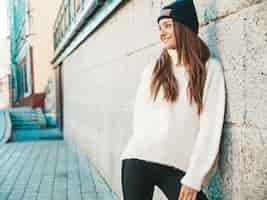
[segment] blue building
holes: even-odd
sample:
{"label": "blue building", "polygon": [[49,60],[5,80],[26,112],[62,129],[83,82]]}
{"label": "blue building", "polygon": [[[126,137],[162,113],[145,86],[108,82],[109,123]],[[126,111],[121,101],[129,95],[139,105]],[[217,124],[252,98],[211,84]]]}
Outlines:
{"label": "blue building", "polygon": [[[18,106],[45,107],[45,95],[48,82],[53,79],[53,67],[50,62],[53,56],[53,25],[61,0],[57,0],[49,2],[30,0],[7,0],[8,6],[10,22],[11,55],[12,83],[12,96],[13,106]],[[47,15],[47,10],[49,10],[49,15]]]}
{"label": "blue building", "polygon": [[29,42],[29,12],[26,0],[14,0],[12,1],[8,1],[10,20],[10,30],[11,54],[12,88],[12,102],[14,106],[19,105],[20,100],[28,96],[32,95],[34,91],[33,82],[33,72],[31,60],[32,56],[32,49]]}

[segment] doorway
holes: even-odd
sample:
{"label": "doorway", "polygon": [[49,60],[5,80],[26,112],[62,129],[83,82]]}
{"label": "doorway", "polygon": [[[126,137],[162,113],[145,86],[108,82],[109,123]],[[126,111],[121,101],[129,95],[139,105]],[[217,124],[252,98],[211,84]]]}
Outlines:
{"label": "doorway", "polygon": [[56,75],[56,119],[58,126],[62,133],[63,133],[64,125],[64,95],[63,90],[64,92],[63,82],[62,65],[62,63],[61,63],[56,67],[55,71]]}

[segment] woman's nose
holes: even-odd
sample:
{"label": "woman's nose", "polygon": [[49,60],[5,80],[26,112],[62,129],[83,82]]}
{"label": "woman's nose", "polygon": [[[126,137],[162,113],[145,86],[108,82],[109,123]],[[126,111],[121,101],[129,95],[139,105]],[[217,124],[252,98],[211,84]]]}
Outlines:
{"label": "woman's nose", "polygon": [[166,34],[166,33],[162,28],[160,31],[160,36],[161,38],[165,36]]}
{"label": "woman's nose", "polygon": [[162,28],[161,27],[160,32],[161,36],[163,34],[165,34],[165,30]]}

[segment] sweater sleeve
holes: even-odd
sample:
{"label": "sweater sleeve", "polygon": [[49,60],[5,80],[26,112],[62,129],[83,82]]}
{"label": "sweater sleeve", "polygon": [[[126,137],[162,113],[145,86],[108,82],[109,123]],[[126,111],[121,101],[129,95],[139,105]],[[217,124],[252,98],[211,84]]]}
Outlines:
{"label": "sweater sleeve", "polygon": [[221,64],[216,60],[212,58],[208,64],[207,73],[207,77],[204,88],[203,101],[203,111],[200,115],[200,119],[199,129],[193,149],[191,153],[188,169],[187,168],[186,173],[180,182],[198,191],[202,189],[202,184],[206,175],[212,167],[213,164],[218,155],[221,136],[224,119],[225,105],[225,83],[223,71]]}
{"label": "sweater sleeve", "polygon": [[144,103],[144,98],[147,94],[148,87],[149,87],[148,82],[150,77],[151,69],[150,69],[152,64],[150,63],[149,63],[145,65],[145,66],[139,77],[139,82],[137,88],[134,102],[133,119],[133,131],[136,132],[139,130],[136,130],[142,122],[143,120],[142,115]]}

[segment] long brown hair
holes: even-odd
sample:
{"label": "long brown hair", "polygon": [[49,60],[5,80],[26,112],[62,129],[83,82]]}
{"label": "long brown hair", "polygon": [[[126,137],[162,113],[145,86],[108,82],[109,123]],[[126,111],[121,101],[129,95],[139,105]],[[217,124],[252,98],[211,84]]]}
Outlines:
{"label": "long brown hair", "polygon": [[[192,106],[192,99],[197,105],[199,115],[203,109],[203,104],[202,99],[204,87],[205,82],[207,74],[206,70],[205,65],[207,61],[210,57],[210,52],[208,46],[204,43],[202,39],[200,38],[186,26],[174,20],[173,19],[175,38],[176,36],[177,56],[179,63],[183,62],[189,75],[189,79],[187,89],[187,97],[190,92],[190,103]],[[172,61],[167,49],[163,49],[163,50],[156,62],[155,67],[154,65],[152,80],[150,90],[151,88],[151,95],[155,101],[159,90],[162,85],[164,92],[164,98],[168,102],[174,103],[178,98],[179,94],[179,90],[178,83],[171,67]]]}

